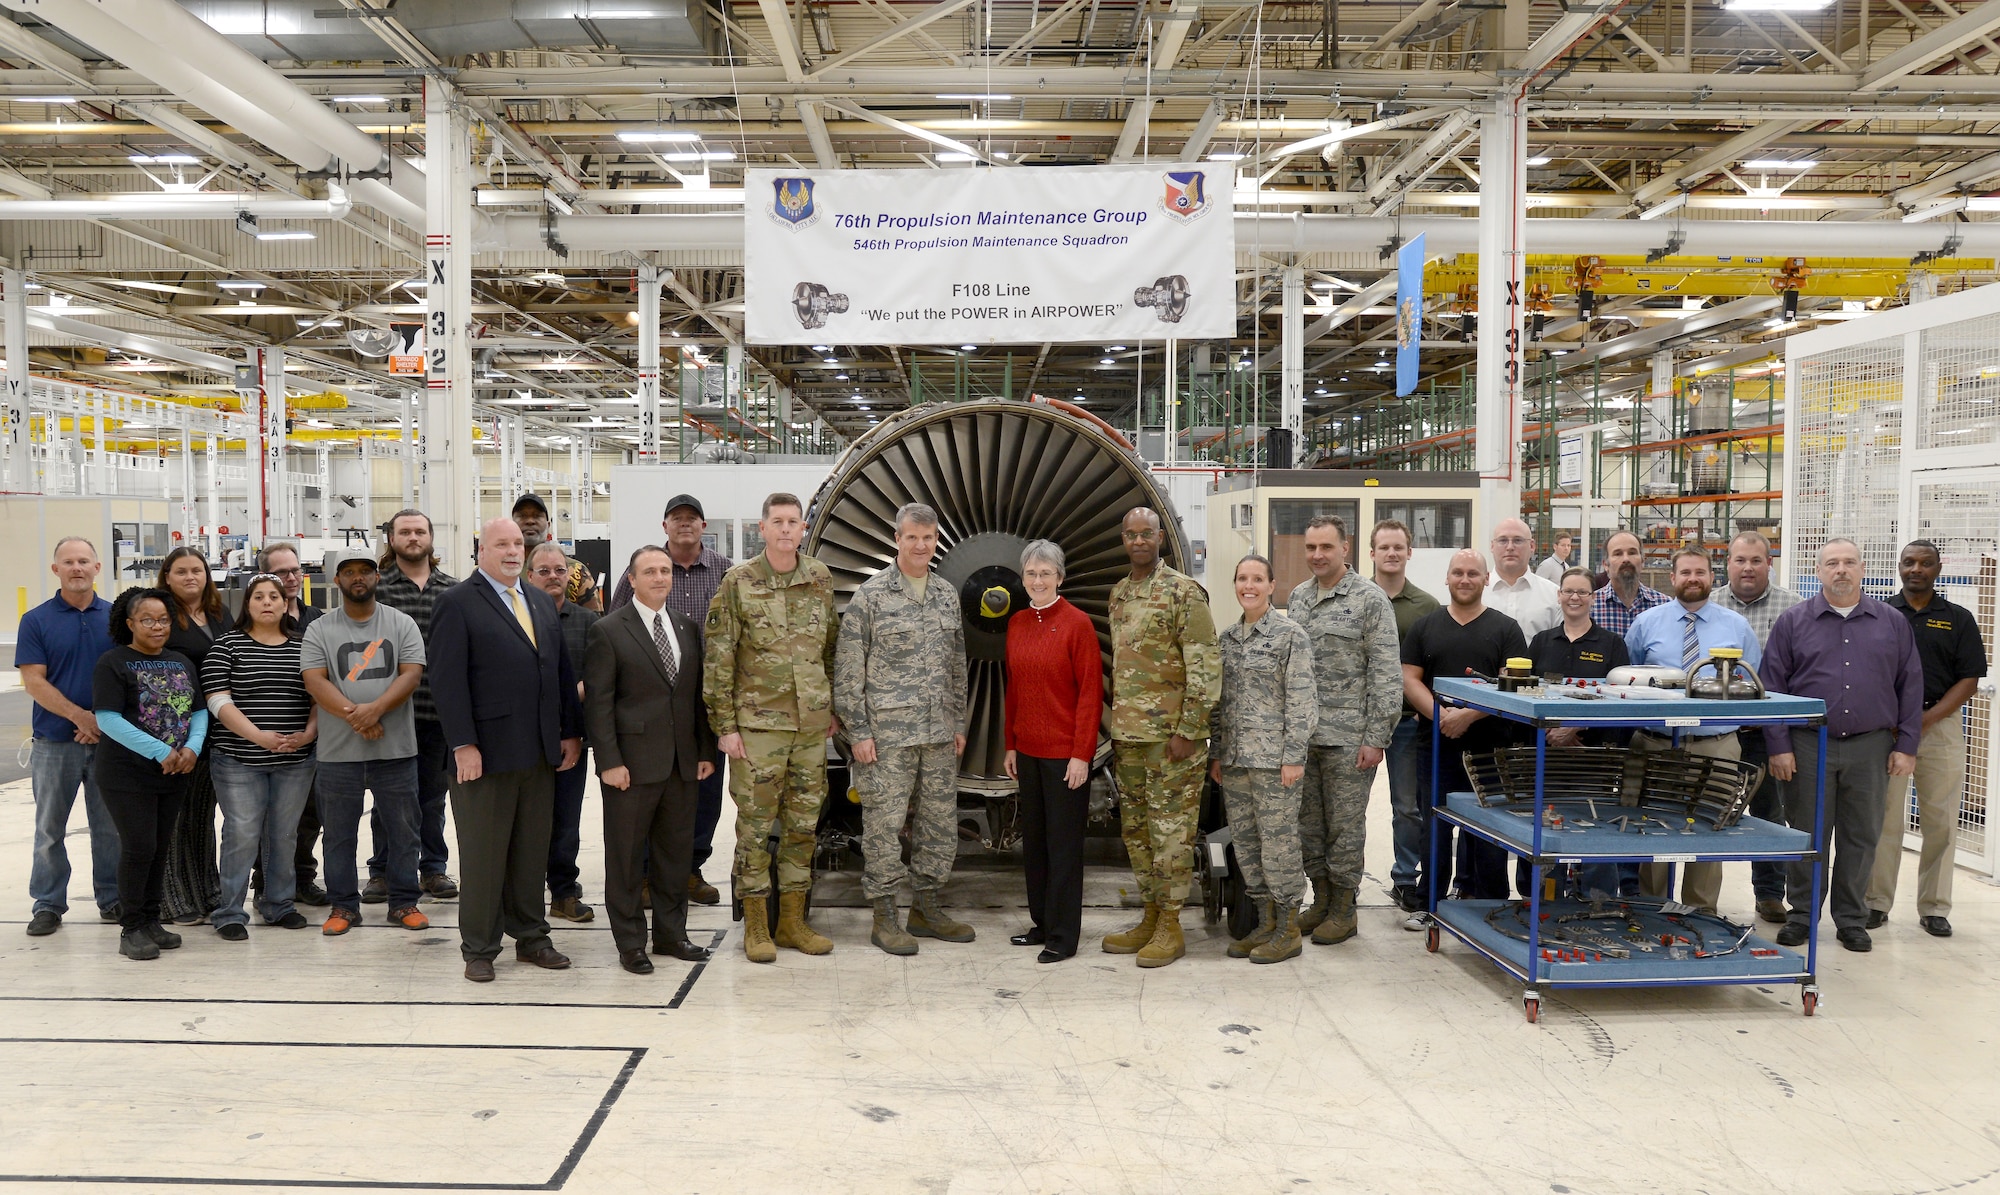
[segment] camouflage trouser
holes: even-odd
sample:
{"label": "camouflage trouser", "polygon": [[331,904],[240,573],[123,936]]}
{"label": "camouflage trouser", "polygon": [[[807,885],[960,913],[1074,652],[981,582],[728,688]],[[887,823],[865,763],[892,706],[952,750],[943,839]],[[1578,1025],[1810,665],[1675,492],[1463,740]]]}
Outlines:
{"label": "camouflage trouser", "polygon": [[779,888],[782,893],[810,890],[818,819],[827,791],[825,759],[826,737],[823,731],[741,730],[747,760],[728,760],[729,792],[737,808],[734,883],[737,896],[768,896],[770,859],[766,843],[775,823],[779,831]]}
{"label": "camouflage trouser", "polygon": [[1167,741],[1143,743],[1114,741],[1114,766],[1119,791],[1122,836],[1142,897],[1149,903],[1185,903],[1192,882],[1194,838],[1207,759],[1206,745],[1200,745],[1186,761],[1171,760]]}
{"label": "camouflage trouser", "polygon": [[1273,897],[1279,904],[1296,907],[1303,899],[1305,887],[1298,834],[1301,785],[1282,786],[1279,769],[1223,766],[1221,777],[1231,838],[1248,895],[1257,901]]}
{"label": "camouflage trouser", "polygon": [[863,813],[864,893],[871,901],[894,894],[906,874],[900,851],[900,832],[914,805],[910,875],[916,891],[936,891],[949,879],[957,849],[956,789],[957,759],[953,742],[900,747],[878,747],[876,763],[853,765]]}
{"label": "camouflage trouser", "polygon": [[1365,823],[1367,802],[1378,768],[1355,770],[1356,747],[1309,747],[1299,806],[1299,831],[1303,871],[1308,877],[1326,877],[1334,888],[1358,889],[1364,874]]}

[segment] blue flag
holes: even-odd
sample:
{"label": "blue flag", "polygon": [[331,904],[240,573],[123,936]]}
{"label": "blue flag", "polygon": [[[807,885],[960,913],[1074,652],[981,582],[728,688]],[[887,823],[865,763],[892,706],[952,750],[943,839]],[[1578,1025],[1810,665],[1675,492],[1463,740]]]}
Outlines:
{"label": "blue flag", "polygon": [[1407,396],[1416,389],[1418,382],[1424,308],[1425,237],[1421,233],[1398,250],[1398,286],[1395,322],[1397,345],[1396,361],[1397,397]]}

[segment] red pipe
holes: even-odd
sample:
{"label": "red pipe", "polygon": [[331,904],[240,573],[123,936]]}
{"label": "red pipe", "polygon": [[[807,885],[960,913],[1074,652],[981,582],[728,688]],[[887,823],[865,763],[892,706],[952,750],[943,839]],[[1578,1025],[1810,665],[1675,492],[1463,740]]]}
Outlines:
{"label": "red pipe", "polygon": [[1093,423],[1120,445],[1128,451],[1136,452],[1135,446],[1117,429],[1100,417],[1069,402],[1055,399],[1036,394],[1030,394],[1025,401],[1048,406]]}

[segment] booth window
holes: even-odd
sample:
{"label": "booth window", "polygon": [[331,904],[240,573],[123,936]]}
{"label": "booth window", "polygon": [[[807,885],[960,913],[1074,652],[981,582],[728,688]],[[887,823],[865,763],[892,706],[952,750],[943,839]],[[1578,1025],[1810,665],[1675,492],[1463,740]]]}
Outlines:
{"label": "booth window", "polygon": [[[1272,563],[1275,583],[1273,605],[1284,609],[1293,588],[1312,575],[1306,558],[1305,535],[1310,519],[1321,514],[1338,516],[1348,528],[1348,567],[1355,567],[1355,546],[1357,538],[1365,535],[1365,529],[1356,530],[1359,516],[1358,499],[1272,499],[1269,504],[1269,557]],[[1232,573],[1228,583],[1233,583],[1234,560],[1228,563]]]}
{"label": "booth window", "polygon": [[1460,549],[1470,547],[1472,503],[1465,500],[1386,501],[1378,499],[1375,504],[1375,518],[1377,522],[1388,519],[1398,519],[1411,529],[1412,549]]}

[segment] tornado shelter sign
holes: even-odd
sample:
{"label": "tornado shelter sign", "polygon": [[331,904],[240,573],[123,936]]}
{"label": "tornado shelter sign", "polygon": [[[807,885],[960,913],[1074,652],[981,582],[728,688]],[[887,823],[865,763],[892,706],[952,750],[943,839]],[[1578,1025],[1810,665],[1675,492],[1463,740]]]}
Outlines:
{"label": "tornado shelter sign", "polygon": [[746,171],[745,266],[747,340],[759,344],[978,344],[1231,337],[1234,333],[1232,173],[1226,166],[1169,163],[1146,166],[916,170]]}

